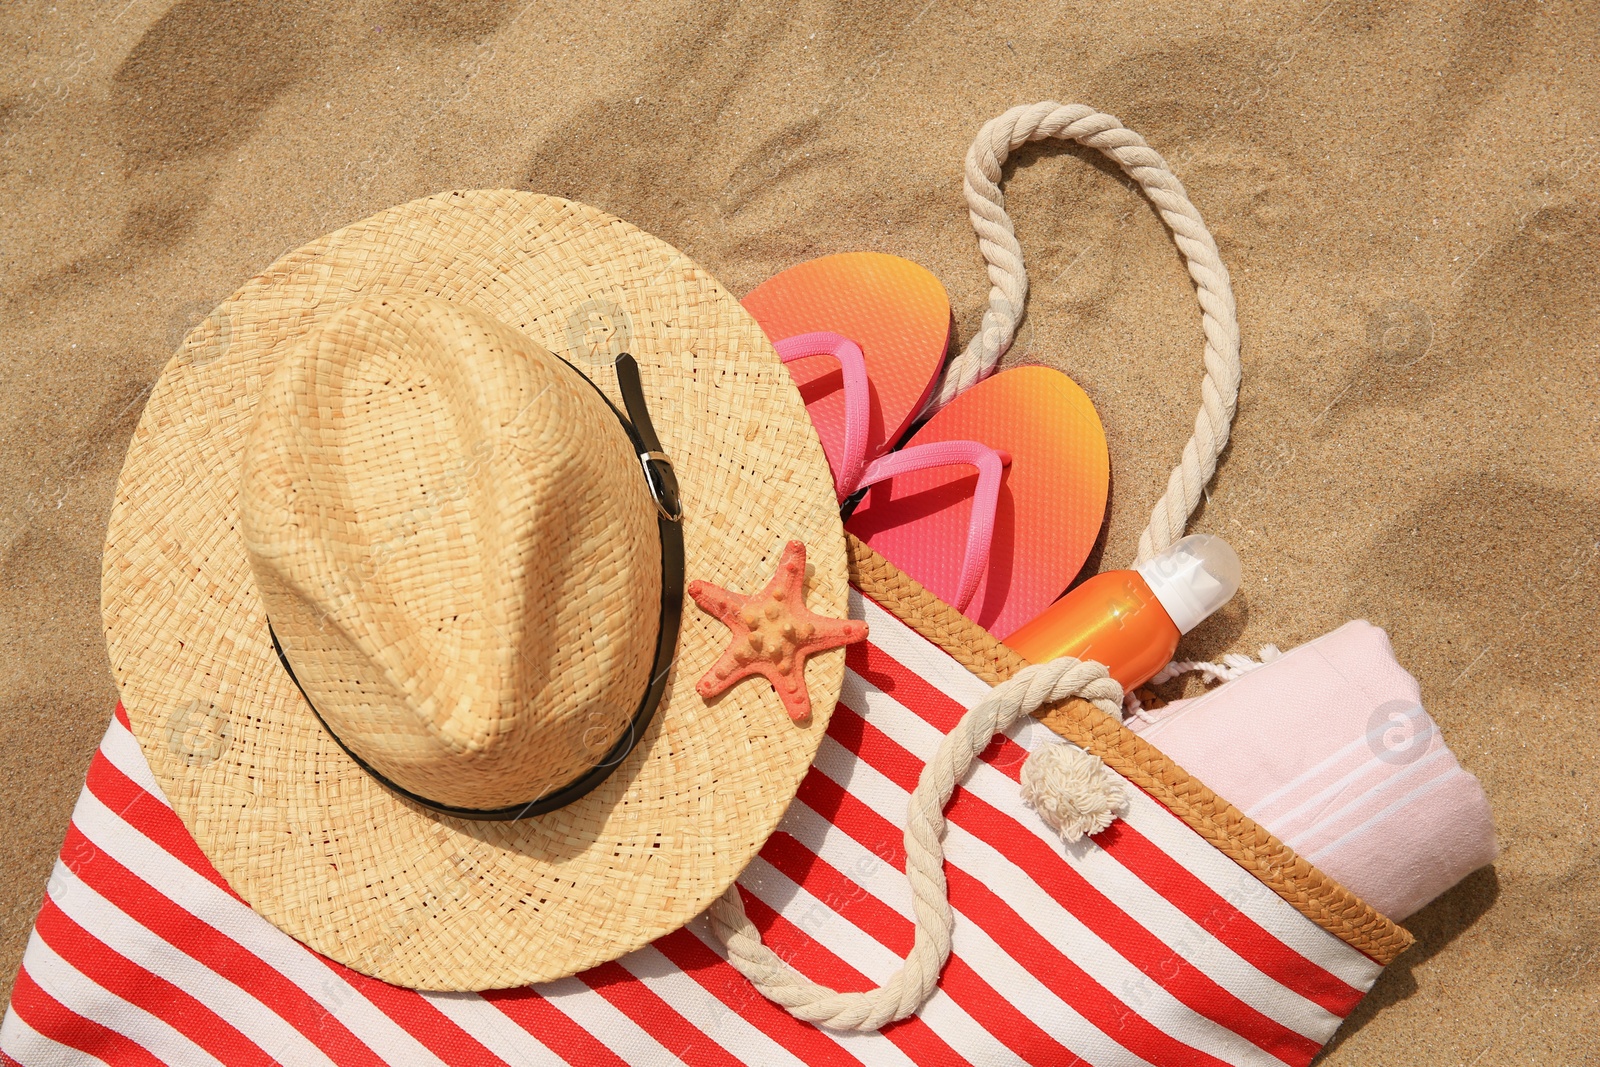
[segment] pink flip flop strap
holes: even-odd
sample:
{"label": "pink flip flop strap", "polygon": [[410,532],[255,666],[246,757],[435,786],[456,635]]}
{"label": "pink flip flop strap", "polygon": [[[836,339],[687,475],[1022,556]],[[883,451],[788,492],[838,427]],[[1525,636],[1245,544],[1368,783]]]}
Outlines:
{"label": "pink flip flop strap", "polygon": [[973,499],[956,609],[961,612],[970,604],[986,571],[992,547],[999,489],[1004,467],[1012,461],[1008,454],[974,441],[952,441],[916,445],[880,457],[868,465],[866,458],[870,411],[870,399],[863,353],[856,343],[837,333],[818,331],[779,340],[774,346],[783,364],[816,356],[832,356],[841,366],[846,425],[839,471],[835,472],[837,497],[842,501],[866,487],[902,474],[934,467],[964,464],[977,467],[979,476]]}
{"label": "pink flip flop strap", "polygon": [[948,441],[915,445],[887,454],[872,462],[863,473],[858,489],[907,473],[928,468],[964,464],[976,467],[979,473],[970,514],[966,548],[961,571],[958,597],[952,606],[963,612],[972,600],[987,569],[992,546],[1003,468],[1012,462],[1009,453],[972,441]]}
{"label": "pink flip flop strap", "polygon": [[837,360],[842,370],[845,413],[844,438],[840,469],[834,472],[838,497],[841,502],[860,488],[863,469],[865,465],[870,417],[870,397],[863,353],[856,343],[837,333],[821,331],[798,335],[775,342],[774,346],[783,364],[815,356],[831,356]]}

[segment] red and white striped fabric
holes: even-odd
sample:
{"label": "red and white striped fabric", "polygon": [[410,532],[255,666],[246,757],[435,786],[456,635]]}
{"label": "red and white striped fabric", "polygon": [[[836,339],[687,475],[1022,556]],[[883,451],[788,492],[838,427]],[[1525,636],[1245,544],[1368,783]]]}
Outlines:
{"label": "red and white striped fabric", "polygon": [[[835,1033],[800,1023],[760,996],[723,958],[703,919],[631,955],[555,984],[479,995],[417,993],[369,979],[312,952],[253,913],[212,869],[161,794],[120,709],[91,767],[0,1031],[0,1057],[24,1067],[88,1064],[584,1064],[1063,1064],[1124,1065],[1307,1064],[1379,975],[1379,965],[1315,925],[1135,787],[1128,816],[1092,840],[1066,847],[1018,798],[1017,776],[1027,751],[1058,739],[1032,720],[990,746],[948,808],[947,869],[956,921],[953,952],[937,993],[917,1016],[874,1033]],[[871,642],[851,647],[843,695],[816,763],[777,832],[739,880],[747,911],[773,949],[809,976],[840,989],[863,989],[893,974],[912,939],[910,893],[901,871],[905,805],[923,760],[987,685],[869,599],[855,592],[852,613],[870,624]]]}

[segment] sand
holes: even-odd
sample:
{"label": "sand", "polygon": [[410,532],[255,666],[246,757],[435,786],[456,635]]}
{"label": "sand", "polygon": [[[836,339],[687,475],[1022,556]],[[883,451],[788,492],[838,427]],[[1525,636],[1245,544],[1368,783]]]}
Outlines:
{"label": "sand", "polygon": [[[283,252],[381,208],[443,189],[510,186],[559,193],[601,206],[679,245],[739,294],[791,263],[826,252],[877,248],[921,261],[946,283],[964,341],[981,314],[987,286],[960,195],[961,158],[980,123],[1015,103],[1081,101],[1118,115],[1167,157],[1210,224],[1233,275],[1244,339],[1245,377],[1234,441],[1194,528],[1227,535],[1248,567],[1244,596],[1185,644],[1193,655],[1300,643],[1357,616],[1384,625],[1463,764],[1483,779],[1497,816],[1504,855],[1410,921],[1420,943],[1383,978],[1325,1055],[1325,1064],[1592,1064],[1600,1010],[1600,859],[1592,788],[1600,773],[1593,719],[1600,592],[1600,390],[1600,78],[1597,5],[1264,4],[1247,14],[1226,3],[1001,3],[925,0],[840,11],[839,5],[583,4],[568,10],[515,2],[302,3],[120,0],[9,8],[0,31],[3,255],[0,259],[0,768],[5,784],[0,842],[0,980],[7,992],[84,773],[115,700],[97,615],[101,539],[121,458],[149,388],[178,339],[216,303]],[[1070,372],[1100,407],[1116,476],[1102,565],[1125,561],[1194,414],[1202,337],[1190,285],[1157,216],[1131,185],[1092,152],[1051,146],[1018,154],[1006,188],[1034,281],[1027,320],[1007,363],[1044,362]]]}

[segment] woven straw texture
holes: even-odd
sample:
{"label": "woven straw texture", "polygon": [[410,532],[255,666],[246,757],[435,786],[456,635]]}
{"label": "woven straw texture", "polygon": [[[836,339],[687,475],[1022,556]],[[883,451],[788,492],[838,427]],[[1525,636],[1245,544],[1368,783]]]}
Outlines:
{"label": "woven straw texture", "polygon": [[[1414,941],[1413,936],[1316,868],[1137,735],[1089,702],[1075,697],[1049,708],[1040,718],[1051,730],[1096,756],[1147,793],[1308,918],[1386,967]],[[997,685],[1028,665],[1021,657],[932,594],[854,536],[847,534],[852,581],[866,594],[985,681]]]}
{"label": "woven straw texture", "polygon": [[[581,377],[525,335],[458,303],[381,297],[341,309],[283,357],[267,386],[244,454],[240,525],[262,602],[299,681],[330,730],[372,768],[403,788],[448,806],[487,809],[525,803],[562,787],[602,760],[629,725],[649,682],[661,593],[660,549],[654,510],[636,456],[616,415]],[[396,533],[408,534],[373,568],[374,549]]]}
{"label": "woven straw texture", "polygon": [[[264,388],[278,363],[347,305],[370,298],[440,298],[479,310],[581,368],[620,406],[611,360],[623,348],[637,357],[654,422],[683,488],[686,574],[747,593],[762,586],[789,538],[809,546],[808,606],[841,617],[847,606],[845,549],[829,469],[798,394],[759,328],[717,282],[672,247],[594,209],[551,197],[500,190],[443,194],[385,211],[289,254],[234,295],[188,336],[156,386],[135,434],[117,490],[104,557],[101,598],[111,662],[136,736],[178,814],[230,885],[263,916],[317,950],[366,974],[420,989],[485,989],[555,979],[619,956],[682,925],[722,892],[771,833],[822,740],[844,671],[842,650],[813,657],[806,673],[816,711],[796,726],[769,685],[745,684],[706,704],[692,686],[726,645],[727,629],[698,611],[686,611],[677,661],[660,708],[633,754],[594,791],[568,807],[528,821],[475,823],[432,816],[396,797],[356,766],[323,730],[275,658],[240,530],[240,465]],[[434,514],[385,532],[360,562],[370,583],[436,547]],[[510,460],[483,456],[454,506],[492,524],[530,491],[498,481]],[[440,596],[490,596],[503,575]],[[638,624],[654,634],[654,607]]]}

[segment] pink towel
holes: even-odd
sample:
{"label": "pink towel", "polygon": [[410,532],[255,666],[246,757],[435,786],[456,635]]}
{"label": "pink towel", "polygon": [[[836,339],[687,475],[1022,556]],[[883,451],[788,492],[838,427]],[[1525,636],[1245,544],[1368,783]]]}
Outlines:
{"label": "pink towel", "polygon": [[1397,663],[1385,631],[1365,621],[1354,621],[1204,695],[1130,717],[1129,726],[1296,851],[1391,919],[1404,919],[1476,869],[1492,862],[1497,854],[1491,814],[1480,782],[1461,768],[1421,704],[1418,682]]}

